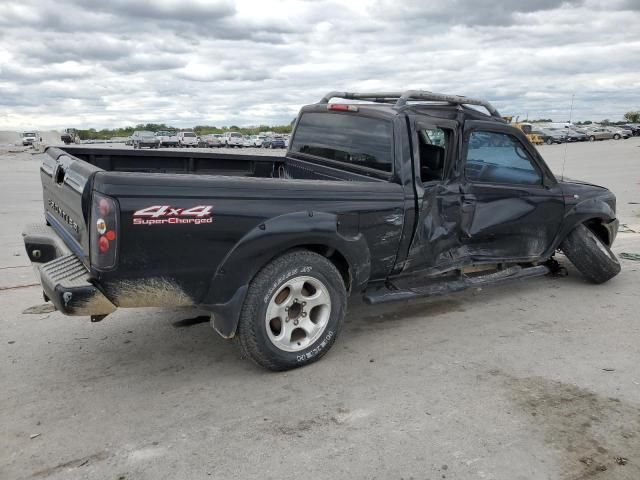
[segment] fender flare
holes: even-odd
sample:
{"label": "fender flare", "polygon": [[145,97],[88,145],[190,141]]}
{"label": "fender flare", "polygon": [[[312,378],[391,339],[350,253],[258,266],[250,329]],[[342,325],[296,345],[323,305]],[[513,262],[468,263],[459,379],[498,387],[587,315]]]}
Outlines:
{"label": "fender flare", "polygon": [[567,235],[578,225],[591,221],[598,221],[606,228],[608,239],[608,244],[611,245],[615,239],[617,232],[617,222],[615,212],[611,206],[601,198],[596,197],[585,200],[573,206],[570,210],[566,212],[563,220],[562,227],[558,233],[552,245],[551,253],[558,248]]}
{"label": "fender flare", "polygon": [[208,290],[199,306],[214,313],[213,326],[224,338],[234,337],[240,313],[250,282],[257,273],[274,258],[291,249],[308,246],[321,246],[337,252],[344,257],[348,265],[352,290],[362,289],[369,279],[371,263],[369,248],[364,237],[357,229],[351,232],[341,227],[341,214],[305,211],[287,214],[267,220],[248,232],[229,252],[218,267],[210,282]]}

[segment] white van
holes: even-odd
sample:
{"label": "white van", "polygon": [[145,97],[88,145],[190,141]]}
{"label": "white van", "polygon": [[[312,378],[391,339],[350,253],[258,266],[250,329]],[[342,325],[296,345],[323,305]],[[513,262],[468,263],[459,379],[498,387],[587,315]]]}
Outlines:
{"label": "white van", "polygon": [[193,132],[189,131],[182,131],[177,133],[178,142],[178,146],[186,148],[187,147],[194,147],[194,148],[198,146],[198,139],[197,135]]}
{"label": "white van", "polygon": [[223,143],[228,147],[236,147],[240,148],[244,146],[244,139],[242,134],[238,132],[225,132],[223,135]]}

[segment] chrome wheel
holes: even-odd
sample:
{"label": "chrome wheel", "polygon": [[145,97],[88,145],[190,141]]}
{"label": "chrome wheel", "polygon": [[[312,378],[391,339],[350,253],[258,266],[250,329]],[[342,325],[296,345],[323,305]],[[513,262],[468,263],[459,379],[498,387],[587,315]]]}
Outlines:
{"label": "chrome wheel", "polygon": [[318,279],[308,276],[299,276],[289,280],[279,287],[270,299],[267,309],[265,321],[267,334],[270,340],[278,349],[288,352],[295,352],[303,350],[314,343],[323,333],[329,321],[331,310],[331,299],[327,287]]}

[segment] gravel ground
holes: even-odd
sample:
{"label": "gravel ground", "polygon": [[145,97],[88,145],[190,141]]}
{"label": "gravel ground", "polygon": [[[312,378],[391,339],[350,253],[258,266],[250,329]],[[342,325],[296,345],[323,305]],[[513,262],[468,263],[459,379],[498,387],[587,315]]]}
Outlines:
{"label": "gravel ground", "polygon": [[[640,479],[640,328],[638,324],[640,263],[623,260],[623,273],[603,286],[588,285],[569,264],[569,277],[533,279],[440,298],[369,308],[354,301],[341,336],[324,360],[305,368],[281,374],[268,373],[239,358],[234,346],[221,338],[191,310],[120,310],[99,324],[54,313],[44,304],[19,236],[24,224],[42,219],[37,156],[0,151],[0,219],[4,225],[0,232],[0,479],[40,478],[57,479],[340,478],[371,479]],[[620,221],[640,230],[640,138],[630,140],[568,145],[565,175],[607,185],[617,194]],[[640,234],[620,233],[614,251],[640,253]],[[565,146],[540,147],[555,172],[560,172]]]}

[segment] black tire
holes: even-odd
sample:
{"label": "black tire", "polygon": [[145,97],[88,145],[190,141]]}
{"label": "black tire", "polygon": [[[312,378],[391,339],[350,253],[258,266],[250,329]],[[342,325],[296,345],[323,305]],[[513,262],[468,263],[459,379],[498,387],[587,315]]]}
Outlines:
{"label": "black tire", "polygon": [[621,267],[615,255],[608,246],[599,239],[597,235],[584,225],[581,224],[571,231],[562,243],[560,247],[565,254],[582,275],[592,282],[598,284],[604,283],[620,273]]}
{"label": "black tire", "polygon": [[[256,275],[250,284],[240,316],[236,339],[242,353],[260,366],[275,371],[289,370],[315,362],[325,355],[335,341],[342,327],[346,310],[346,291],[344,281],[335,266],[326,258],[316,253],[305,250],[297,250],[285,254],[273,260]],[[327,290],[331,303],[330,311],[326,325],[317,339],[300,351],[286,351],[278,347],[269,337],[266,319],[267,309],[272,299],[281,287],[294,278],[303,276],[311,277],[319,281]]]}
{"label": "black tire", "polygon": [[618,140],[622,137],[618,134],[614,134],[613,138],[616,140]]}
{"label": "black tire", "polygon": [[552,145],[554,143],[552,138],[548,138],[546,141],[547,146],[548,145]]}
{"label": "black tire", "polygon": [[596,140],[595,137],[596,136],[590,136],[589,139],[590,142],[594,142]]}

